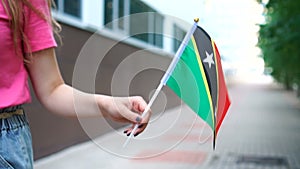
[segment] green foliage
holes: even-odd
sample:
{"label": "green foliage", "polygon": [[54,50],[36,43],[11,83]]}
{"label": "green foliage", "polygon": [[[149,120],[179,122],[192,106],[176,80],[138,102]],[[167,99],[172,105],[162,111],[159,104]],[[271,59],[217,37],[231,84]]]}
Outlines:
{"label": "green foliage", "polygon": [[[270,0],[265,6],[265,11],[266,23],[260,26],[259,37],[259,41],[258,46],[262,49],[263,55],[266,65],[273,68],[272,74],[275,79],[283,83],[289,89],[293,83],[300,84],[300,20],[300,9],[299,11],[300,4],[300,0]],[[261,3],[261,0],[257,1]]]}

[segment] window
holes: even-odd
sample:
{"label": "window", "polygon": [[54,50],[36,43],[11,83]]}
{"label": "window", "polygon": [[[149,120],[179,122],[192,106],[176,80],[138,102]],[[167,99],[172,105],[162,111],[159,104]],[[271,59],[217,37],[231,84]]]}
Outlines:
{"label": "window", "polygon": [[58,13],[62,13],[72,16],[72,17],[81,18],[81,6],[82,4],[81,0],[54,0],[55,4],[56,4],[56,8],[55,9]]}
{"label": "window", "polygon": [[126,19],[128,18],[123,18],[123,17],[128,15],[129,13],[129,6],[130,0],[105,0],[104,3],[105,5],[104,22],[106,28],[113,29],[114,31],[125,32],[126,32],[128,28],[127,27],[128,22]]}
{"label": "window", "polygon": [[[111,29],[115,31],[121,32],[135,38],[158,47],[163,47],[163,25],[164,17],[153,9],[143,2],[139,0],[105,0],[105,12],[104,21],[105,27]],[[130,14],[137,14],[142,13],[138,17],[131,15],[128,17],[124,17]],[[148,11],[150,13],[144,13]]]}
{"label": "window", "polygon": [[155,19],[153,26],[154,34],[153,34],[149,36],[153,36],[153,45],[160,47],[163,47],[163,23],[164,17],[161,15],[157,13],[155,13],[155,16],[154,21]]}
{"label": "window", "polygon": [[174,24],[173,39],[174,37],[173,42],[173,51],[176,53],[179,47],[185,36],[186,32],[178,26],[175,24]]}
{"label": "window", "polygon": [[134,15],[130,17],[130,30],[129,35],[142,41],[147,42],[149,41],[148,33],[147,35],[149,24],[148,19],[148,15],[146,14],[142,14],[143,12],[147,12],[148,10],[147,6],[142,2],[138,0],[131,0],[130,9],[130,14],[133,14],[142,13],[136,17],[138,15]]}
{"label": "window", "polygon": [[[134,14],[143,13],[137,16],[140,16],[130,20],[130,33],[133,37],[158,47],[163,47],[163,23],[164,17],[153,9],[144,3],[138,0],[131,0],[130,9],[130,14]],[[145,13],[145,12],[149,12],[150,13]],[[140,34],[135,34],[138,33]]]}
{"label": "window", "polygon": [[104,23],[106,27],[112,29],[112,23],[111,23],[113,19],[113,0],[105,0],[105,14]]}
{"label": "window", "polygon": [[[118,7],[118,18],[123,18],[125,15],[125,9],[124,9],[125,7],[124,0],[119,0]],[[119,19],[118,24],[118,28],[122,30],[124,30],[125,26],[124,28],[124,19]]]}
{"label": "window", "polygon": [[70,15],[74,16],[78,18],[81,18],[81,0],[64,0],[64,12]]}

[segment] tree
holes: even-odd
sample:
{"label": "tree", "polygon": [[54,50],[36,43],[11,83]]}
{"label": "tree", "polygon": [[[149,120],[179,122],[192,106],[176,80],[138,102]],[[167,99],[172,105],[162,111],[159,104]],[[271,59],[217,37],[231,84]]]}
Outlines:
{"label": "tree", "polygon": [[[263,57],[267,66],[268,66],[273,68],[272,76],[278,81],[284,84],[287,89],[291,89],[293,84],[297,84],[300,89],[300,67],[298,64],[300,63],[300,21],[300,10],[298,9],[300,5],[300,0],[269,0],[268,4],[264,4],[265,10],[266,23],[260,26],[258,46],[262,49]],[[261,0],[258,0],[259,3],[262,3]],[[299,88],[299,93],[300,95],[300,90]]]}

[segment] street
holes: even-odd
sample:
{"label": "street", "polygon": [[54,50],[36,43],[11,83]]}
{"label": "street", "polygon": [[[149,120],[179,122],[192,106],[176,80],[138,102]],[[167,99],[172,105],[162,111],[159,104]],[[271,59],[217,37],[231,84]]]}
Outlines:
{"label": "street", "polygon": [[207,125],[199,118],[185,105],[170,109],[151,118],[153,119],[145,132],[130,142],[127,148],[121,148],[126,138],[122,133],[122,129],[115,132],[111,132],[91,141],[71,147],[63,151],[36,161],[35,169],[50,169],[65,168],[63,169],[104,168],[111,169],[115,168],[130,169],[134,168],[145,169],[161,168],[172,169],[198,168],[209,169],[235,169],[246,169],[250,168],[259,169],[300,169],[300,102],[292,92],[286,91],[276,83],[266,82],[256,83],[248,81],[241,81],[230,84],[228,88],[232,104],[220,130],[217,140],[216,151],[212,150],[212,138],[211,131]]}

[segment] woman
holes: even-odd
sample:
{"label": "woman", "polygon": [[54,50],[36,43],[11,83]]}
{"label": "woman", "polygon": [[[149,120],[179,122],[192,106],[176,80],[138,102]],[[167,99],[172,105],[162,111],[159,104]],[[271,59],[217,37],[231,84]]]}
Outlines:
{"label": "woman", "polygon": [[[142,118],[140,114],[146,108],[146,102],[140,97],[118,98],[102,95],[89,94],[76,90],[64,83],[58,67],[54,50],[57,45],[53,37],[53,32],[59,31],[59,25],[52,19],[50,11],[51,2],[44,0],[0,0],[0,103],[0,125],[1,129],[0,138],[0,168],[5,168],[28,169],[33,168],[33,157],[32,152],[31,137],[27,121],[21,105],[30,102],[30,94],[28,84],[28,77],[30,77],[35,93],[39,100],[46,109],[54,113],[64,116],[96,117],[100,115],[118,121],[141,125],[134,134],[137,135],[145,129],[150,117],[150,112],[146,117]],[[100,112],[96,111],[91,108],[84,111],[75,112],[73,94],[75,92],[81,101],[79,107],[85,107],[89,108],[95,102],[98,106]],[[133,128],[129,128],[124,133],[129,135]]]}

